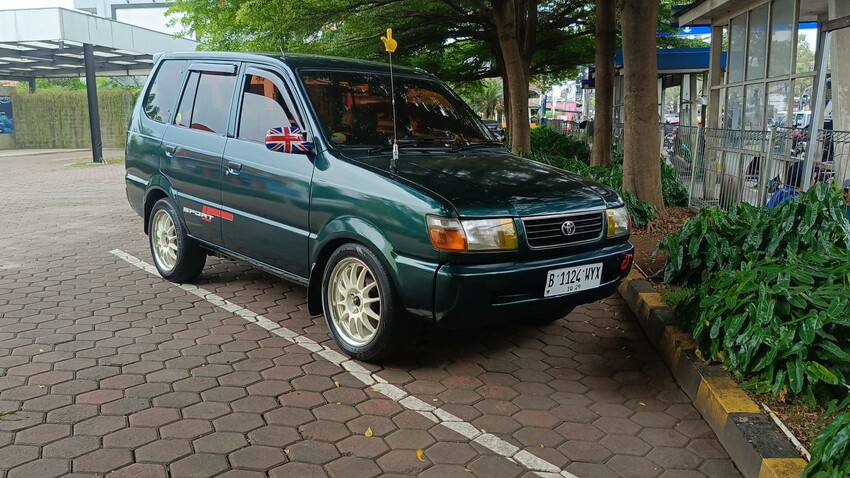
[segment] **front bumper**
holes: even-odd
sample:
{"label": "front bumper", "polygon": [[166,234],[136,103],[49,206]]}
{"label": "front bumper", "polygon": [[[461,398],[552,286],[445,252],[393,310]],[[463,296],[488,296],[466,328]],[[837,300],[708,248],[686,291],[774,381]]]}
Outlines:
{"label": "front bumper", "polygon": [[[563,312],[567,312],[573,307],[605,298],[611,294],[631,270],[631,261],[623,271],[620,267],[626,255],[634,253],[634,246],[626,242],[599,249],[562,257],[535,261],[480,265],[444,265],[439,267],[436,273],[434,309],[434,316],[437,326],[445,328],[458,328],[519,320],[525,317]],[[603,264],[601,284],[598,288],[558,297],[543,297],[548,270],[599,262]]]}

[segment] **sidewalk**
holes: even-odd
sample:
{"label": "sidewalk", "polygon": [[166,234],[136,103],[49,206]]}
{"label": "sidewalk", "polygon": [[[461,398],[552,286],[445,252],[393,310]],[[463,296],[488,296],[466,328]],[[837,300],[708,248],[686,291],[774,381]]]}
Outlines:
{"label": "sidewalk", "polygon": [[[14,149],[0,150],[0,160],[7,158],[13,158],[27,156],[31,157],[34,156],[57,155],[62,155],[62,159],[81,157],[79,158],[91,157],[91,150],[86,148],[78,149]],[[110,158],[119,156],[123,156],[123,149],[103,149],[103,157]]]}

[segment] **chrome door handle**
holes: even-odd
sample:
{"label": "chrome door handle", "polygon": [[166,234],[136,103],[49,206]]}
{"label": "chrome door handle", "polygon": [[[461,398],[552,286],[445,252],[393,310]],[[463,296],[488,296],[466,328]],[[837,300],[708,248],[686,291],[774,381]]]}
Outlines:
{"label": "chrome door handle", "polygon": [[230,162],[229,161],[227,168],[225,172],[226,175],[231,175],[229,174],[238,175],[241,171],[242,166],[240,163]]}
{"label": "chrome door handle", "polygon": [[164,147],[164,151],[165,155],[169,157],[173,157],[175,154],[177,147],[176,145],[170,144],[165,144]]}

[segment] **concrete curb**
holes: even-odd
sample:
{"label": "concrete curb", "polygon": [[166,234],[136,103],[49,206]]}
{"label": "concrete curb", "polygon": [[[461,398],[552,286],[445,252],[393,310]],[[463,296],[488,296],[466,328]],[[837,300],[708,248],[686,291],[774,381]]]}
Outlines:
{"label": "concrete curb", "polygon": [[669,307],[642,274],[633,270],[619,287],[619,292],[634,313],[649,339],[663,357],[675,378],[685,393],[691,398],[694,405],[717,435],[720,442],[745,478],[797,478],[807,463],[770,418],[761,413],[760,407],[744,392],[725,370],[716,365],[707,366],[695,356],[696,345],[690,335],[679,328]]}

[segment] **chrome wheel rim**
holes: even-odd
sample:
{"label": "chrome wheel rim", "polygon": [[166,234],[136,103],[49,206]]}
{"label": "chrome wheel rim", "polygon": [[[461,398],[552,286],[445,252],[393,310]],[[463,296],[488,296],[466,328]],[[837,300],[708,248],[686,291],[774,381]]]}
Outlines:
{"label": "chrome wheel rim", "polygon": [[170,215],[165,210],[161,209],[155,213],[153,220],[152,234],[153,252],[154,258],[158,265],[162,270],[170,272],[174,268],[177,261],[177,251],[178,247],[177,242],[176,227]]}
{"label": "chrome wheel rim", "polygon": [[348,344],[355,346],[362,346],[370,342],[376,335],[378,326],[381,320],[381,297],[377,282],[368,266],[362,261],[356,258],[346,258],[339,262],[332,271],[328,285],[327,296],[330,312],[330,319],[339,336]]}

